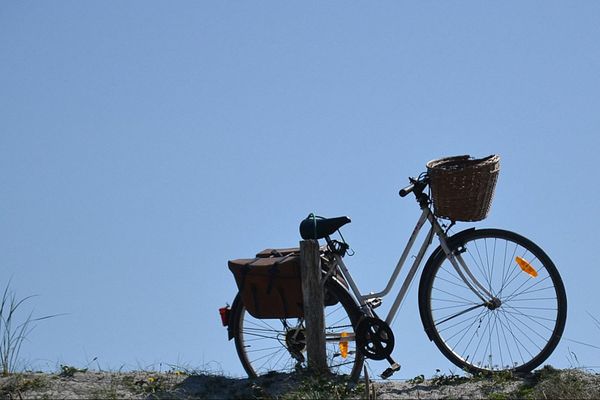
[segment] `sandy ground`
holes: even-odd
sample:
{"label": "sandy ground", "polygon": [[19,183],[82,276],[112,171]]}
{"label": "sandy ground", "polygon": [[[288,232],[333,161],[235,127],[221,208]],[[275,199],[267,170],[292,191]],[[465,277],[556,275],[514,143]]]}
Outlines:
{"label": "sandy ground", "polygon": [[[313,380],[308,385],[306,378],[290,375],[273,374],[256,380],[228,378],[221,376],[197,374],[192,375],[176,372],[163,373],[143,372],[118,373],[114,372],[76,372],[66,375],[39,373],[16,374],[6,377],[0,377],[0,399],[143,399],[162,398],[185,399],[234,399],[327,398],[335,394],[348,398],[367,398],[367,390],[363,382],[350,393],[344,392],[342,383],[332,391],[331,387],[321,390],[324,380]],[[532,389],[532,378],[508,379],[472,379],[445,377],[413,381],[376,381],[371,389],[377,399],[468,399],[475,398],[496,399],[526,397],[532,398],[573,397],[573,393],[579,398],[596,398],[600,393],[600,375],[569,370],[561,372],[546,381],[536,383],[535,389]],[[555,383],[577,392],[556,392]]]}

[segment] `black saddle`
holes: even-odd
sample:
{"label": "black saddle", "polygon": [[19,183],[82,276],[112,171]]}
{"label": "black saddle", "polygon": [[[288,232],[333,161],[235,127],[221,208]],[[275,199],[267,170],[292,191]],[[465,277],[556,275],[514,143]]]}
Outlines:
{"label": "black saddle", "polygon": [[306,240],[311,239],[320,239],[331,235],[344,225],[350,223],[351,221],[348,217],[344,216],[343,217],[327,218],[320,217],[310,214],[307,218],[301,221],[299,229],[301,237]]}

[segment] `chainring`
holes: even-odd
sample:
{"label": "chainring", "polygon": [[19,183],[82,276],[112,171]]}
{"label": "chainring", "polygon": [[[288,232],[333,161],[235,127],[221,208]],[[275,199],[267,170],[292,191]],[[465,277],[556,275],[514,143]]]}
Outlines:
{"label": "chainring", "polygon": [[359,323],[356,330],[356,341],[357,347],[362,354],[369,359],[378,360],[388,359],[393,351],[395,341],[393,332],[386,322],[378,318],[368,317],[364,317]]}

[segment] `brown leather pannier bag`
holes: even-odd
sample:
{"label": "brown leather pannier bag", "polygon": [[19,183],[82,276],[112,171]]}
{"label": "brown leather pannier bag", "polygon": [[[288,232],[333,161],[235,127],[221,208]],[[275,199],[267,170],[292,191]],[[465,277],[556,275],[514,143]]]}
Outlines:
{"label": "brown leather pannier bag", "polygon": [[298,253],[291,253],[284,256],[262,256],[251,259],[240,259],[228,261],[229,268],[235,277],[242,301],[246,309],[253,317],[262,319],[277,318],[298,318],[303,317],[303,299],[300,270],[300,261]]}
{"label": "brown leather pannier bag", "polygon": [[[253,317],[262,319],[299,318],[304,317],[299,248],[287,248],[285,249],[266,249],[256,254],[256,258],[232,260],[228,262],[229,268],[234,275],[242,301],[246,309]],[[331,306],[337,304],[338,300],[329,293],[325,293],[324,306]],[[345,280],[340,275],[335,274],[337,280],[347,287]]]}

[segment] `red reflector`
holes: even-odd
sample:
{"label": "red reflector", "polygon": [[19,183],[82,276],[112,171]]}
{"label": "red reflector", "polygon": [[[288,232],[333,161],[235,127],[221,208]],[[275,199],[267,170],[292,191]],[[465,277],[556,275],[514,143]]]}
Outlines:
{"label": "red reflector", "polygon": [[224,326],[228,326],[229,322],[229,319],[230,309],[227,305],[227,307],[223,307],[219,309],[219,312],[221,317],[222,325]]}

